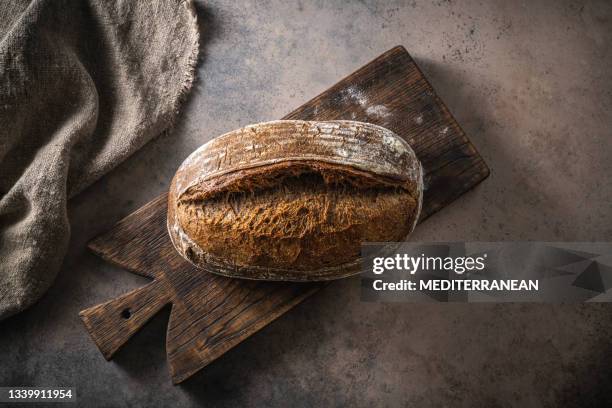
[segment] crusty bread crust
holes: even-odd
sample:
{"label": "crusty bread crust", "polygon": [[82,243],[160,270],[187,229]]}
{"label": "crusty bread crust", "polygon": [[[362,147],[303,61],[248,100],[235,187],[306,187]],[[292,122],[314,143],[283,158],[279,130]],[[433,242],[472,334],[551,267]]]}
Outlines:
{"label": "crusty bread crust", "polygon": [[241,278],[304,281],[336,279],[359,272],[361,242],[402,241],[413,229],[420,213],[423,186],[421,166],[410,146],[402,139],[387,129],[366,123],[347,121],[316,122],[294,121],[276,121],[249,126],[226,134],[197,149],[181,166],[173,179],[169,195],[168,228],[173,244],[180,254],[196,266],[214,273]]}

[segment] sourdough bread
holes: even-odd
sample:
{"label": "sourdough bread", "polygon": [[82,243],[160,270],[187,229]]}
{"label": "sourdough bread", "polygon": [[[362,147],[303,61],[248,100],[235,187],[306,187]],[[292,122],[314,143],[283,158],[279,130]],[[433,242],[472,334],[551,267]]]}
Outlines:
{"label": "sourdough bread", "polygon": [[196,266],[210,272],[239,278],[303,281],[336,279],[360,272],[360,250],[362,242],[403,241],[413,230],[420,212],[423,187],[421,166],[410,146],[390,130],[375,125],[351,121],[308,122],[304,121],[273,121],[244,127],[221,136],[200,147],[184,161],[173,179],[169,193],[168,230],[174,246],[181,255]]}

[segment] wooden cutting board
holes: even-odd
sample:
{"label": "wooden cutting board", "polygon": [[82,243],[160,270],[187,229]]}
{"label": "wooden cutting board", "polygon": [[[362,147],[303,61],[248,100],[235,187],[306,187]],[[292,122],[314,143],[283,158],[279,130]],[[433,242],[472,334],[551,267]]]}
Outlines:
{"label": "wooden cutting board", "polygon": [[[317,283],[260,282],[226,278],[197,270],[178,255],[172,246],[166,231],[166,213],[167,197],[164,193],[115,225],[113,229],[90,242],[88,247],[105,260],[135,273],[153,279],[149,284],[105,303],[83,310],[80,315],[89,333],[106,359],[110,359],[117,350],[164,306],[171,304],[166,343],[168,362],[174,384],[181,382],[328,284]],[[425,170],[425,191],[421,221],[447,205],[487,177],[489,173],[488,167],[407,52],[403,47],[395,47],[289,114],[283,119],[322,120],[345,119],[369,122],[389,128],[404,138],[412,145]]]}

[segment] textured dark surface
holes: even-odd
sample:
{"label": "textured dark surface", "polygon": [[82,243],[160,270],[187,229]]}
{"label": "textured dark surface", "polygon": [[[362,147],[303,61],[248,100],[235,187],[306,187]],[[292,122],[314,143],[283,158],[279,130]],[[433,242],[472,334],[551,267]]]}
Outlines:
{"label": "textured dark surface", "polygon": [[173,173],[187,154],[212,137],[249,123],[280,117],[390,47],[401,43],[409,50],[492,169],[488,181],[423,223],[414,234],[416,240],[612,240],[612,189],[608,180],[612,171],[610,131],[612,120],[611,22],[612,8],[609,2],[542,1],[526,3],[504,2],[282,2],[210,2],[200,11],[206,38],[199,82],[173,134],[159,138],[71,203],[72,237],[70,253],[51,292],[29,311],[0,323],[0,383],[4,385],[76,386],[82,403],[91,406],[386,406],[603,406],[611,387],[612,305],[461,305],[361,304],[358,280],[347,280],[328,287],[178,387],[170,384],[163,346],[168,312],[159,315],[118,352],[113,362],[106,362],[91,342],[77,315],[80,310],[146,284],[147,280],[105,263],[86,251],[84,243],[165,190]]}

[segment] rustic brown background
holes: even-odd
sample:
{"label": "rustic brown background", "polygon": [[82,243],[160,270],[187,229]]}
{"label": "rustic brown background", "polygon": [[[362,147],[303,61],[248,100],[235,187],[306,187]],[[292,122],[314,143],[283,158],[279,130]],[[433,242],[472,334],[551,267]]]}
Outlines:
{"label": "rustic brown background", "polygon": [[319,405],[382,406],[528,406],[593,405],[607,399],[612,382],[612,305],[480,305],[364,304],[359,301],[358,278],[333,284],[177,388],[170,385],[164,350],[166,312],[157,318],[119,352],[114,362],[107,363],[90,341],[77,315],[79,310],[145,284],[145,279],[110,266],[84,250],[85,242],[166,189],[172,174],[186,155],[212,137],[242,125],[280,117],[395,44],[406,46],[493,170],[482,185],[418,227],[415,240],[612,240],[612,130],[612,4],[608,2],[537,1],[524,3],[496,1],[328,2],[204,2],[198,7],[204,36],[199,80],[173,134],[159,138],[71,203],[73,234],[70,253],[52,290],[31,310],[0,323],[0,385],[76,386],[81,403],[91,406],[191,406],[308,406]]}

